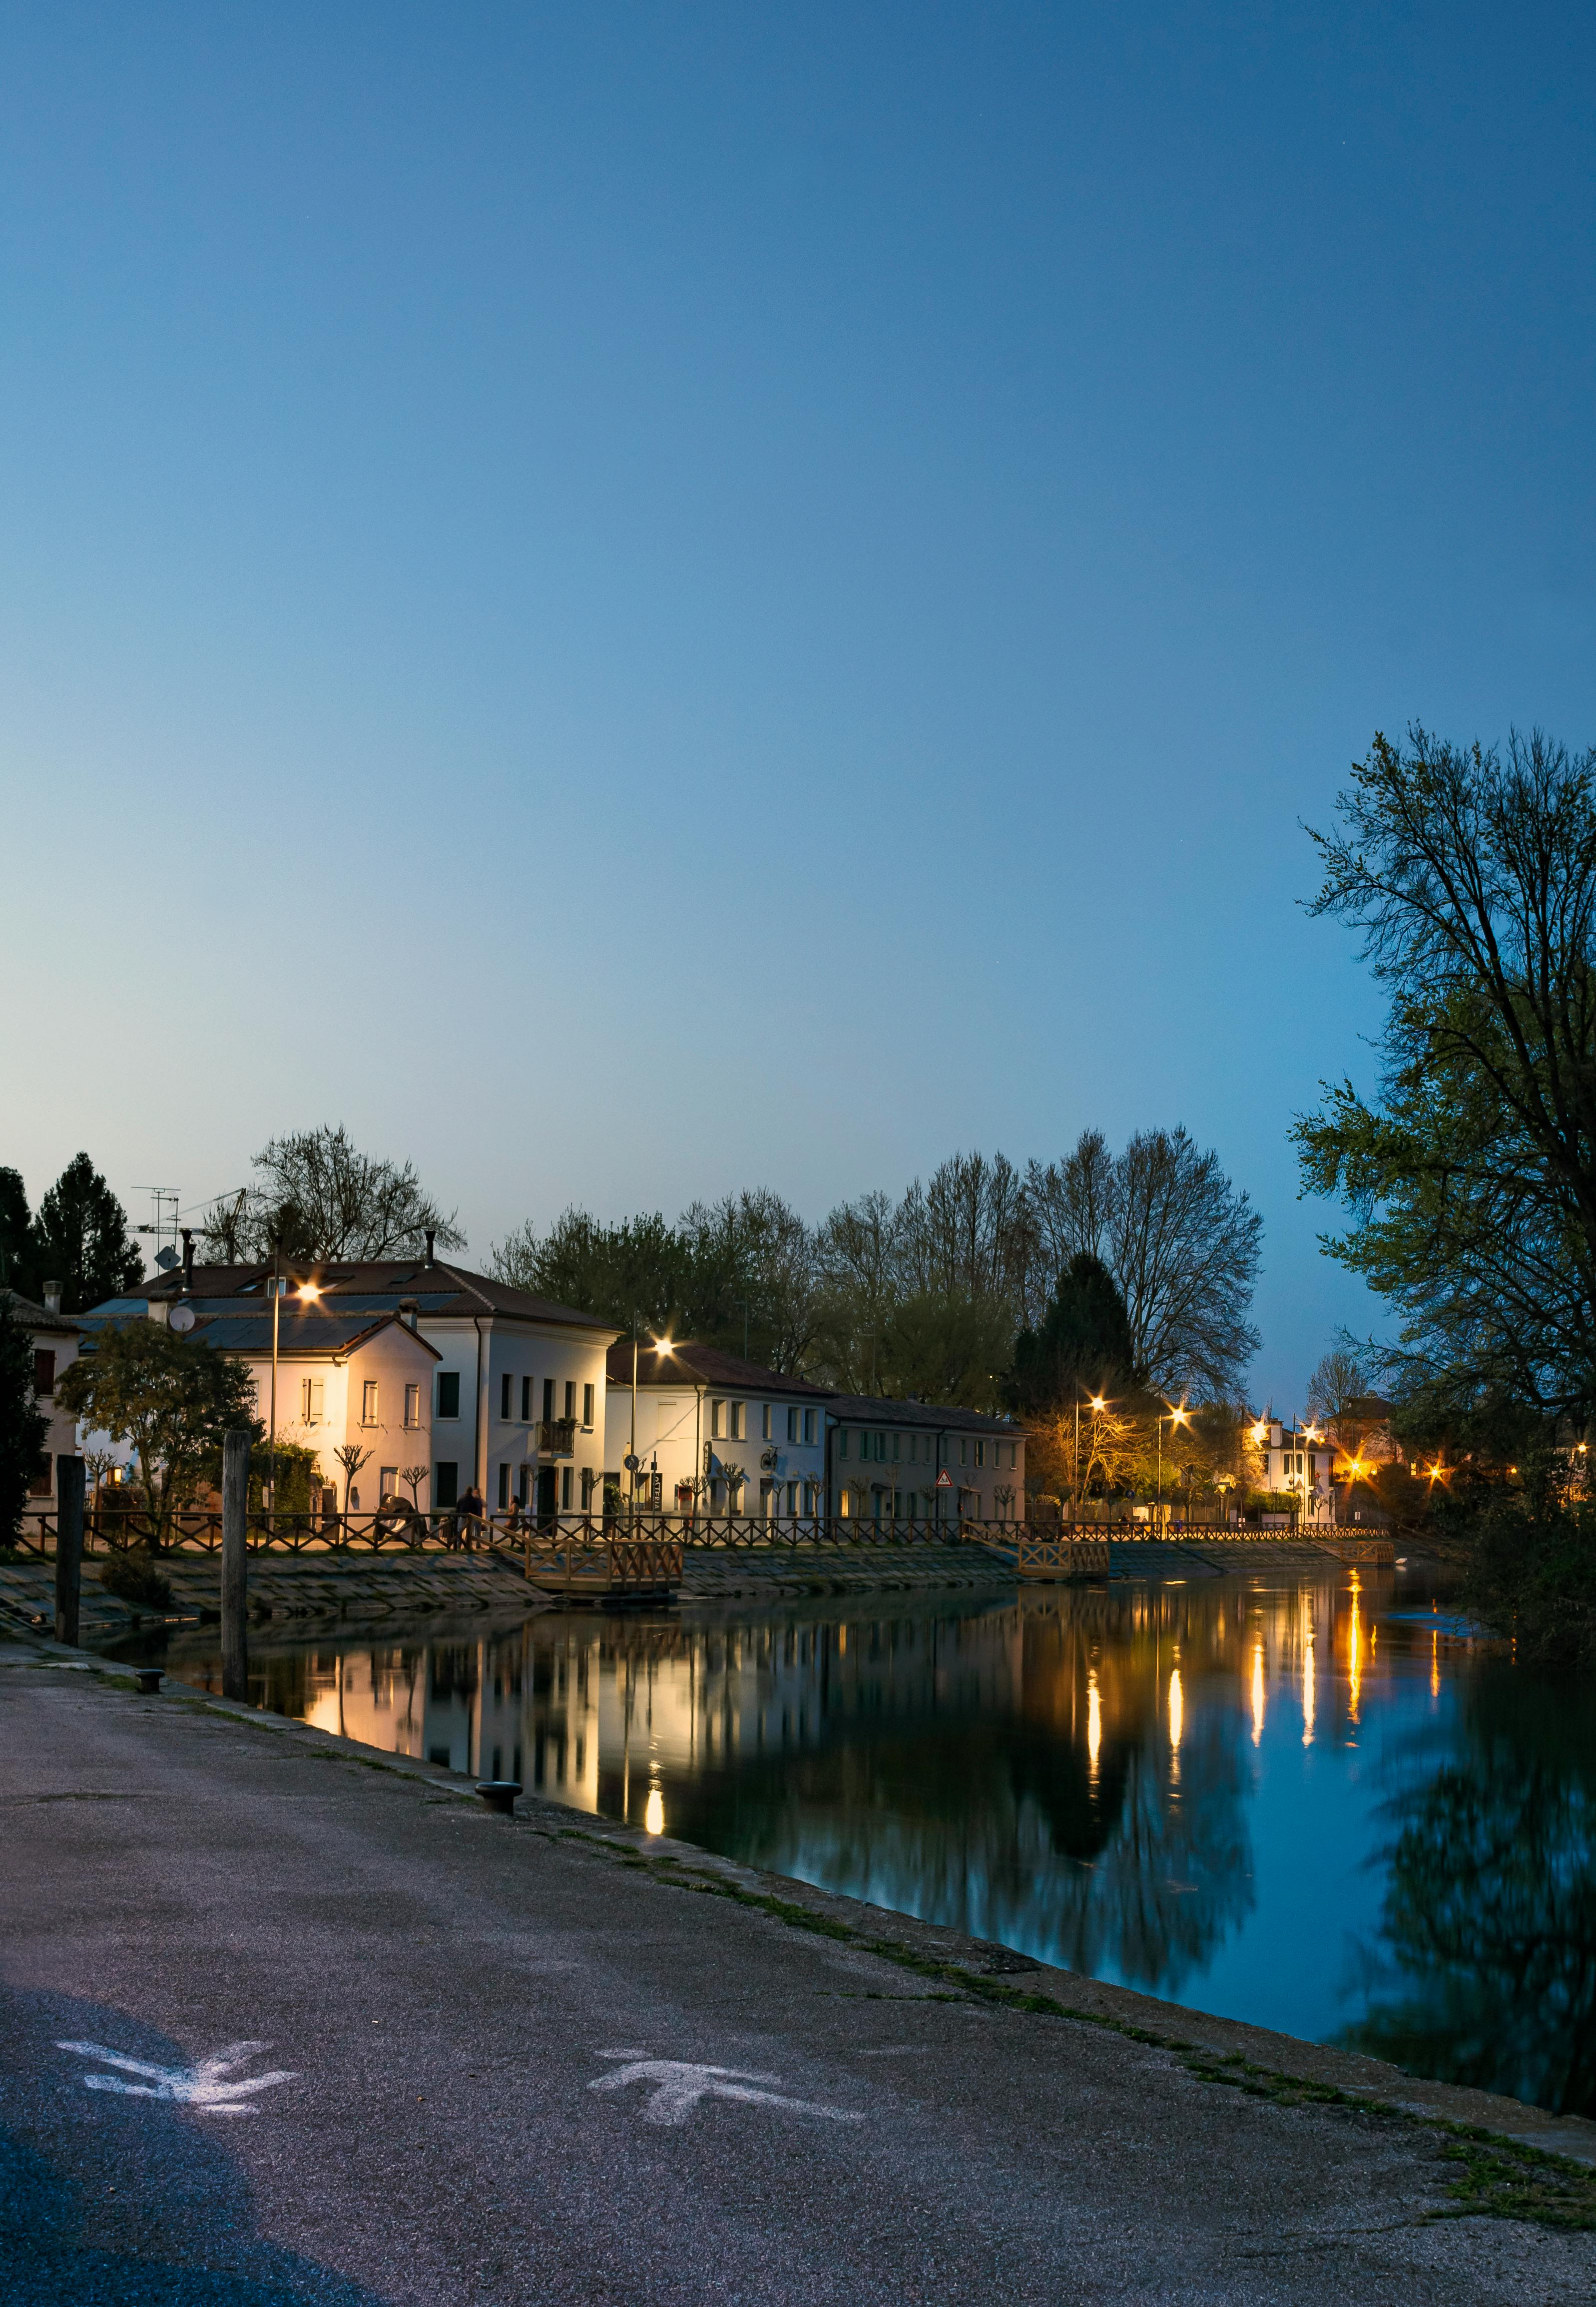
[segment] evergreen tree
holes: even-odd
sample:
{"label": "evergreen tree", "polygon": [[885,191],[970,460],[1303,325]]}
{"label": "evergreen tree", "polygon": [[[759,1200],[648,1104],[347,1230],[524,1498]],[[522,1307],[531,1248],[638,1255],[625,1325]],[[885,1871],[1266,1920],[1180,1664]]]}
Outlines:
{"label": "evergreen tree", "polygon": [[15,1169],[0,1165],[0,1285],[27,1295],[32,1264],[30,1239],[30,1215],[23,1178]]}
{"label": "evergreen tree", "polygon": [[0,1548],[14,1544],[33,1476],[45,1445],[48,1426],[36,1403],[34,1358],[30,1334],[11,1317],[4,1301],[0,1299]]}
{"label": "evergreen tree", "polygon": [[58,1279],[64,1287],[63,1311],[78,1312],[136,1288],[144,1273],[144,1256],[129,1231],[125,1211],[85,1153],[79,1153],[43,1197],[30,1236],[30,1295],[37,1297],[47,1279]]}
{"label": "evergreen tree", "polygon": [[1130,1326],[1124,1299],[1106,1266],[1093,1253],[1078,1252],[1066,1267],[1043,1323],[1037,1330],[1021,1330],[1016,1342],[1013,1365],[1008,1389],[1012,1407],[1022,1415],[1032,1415],[1072,1402],[1079,1394],[1122,1396],[1140,1384]]}

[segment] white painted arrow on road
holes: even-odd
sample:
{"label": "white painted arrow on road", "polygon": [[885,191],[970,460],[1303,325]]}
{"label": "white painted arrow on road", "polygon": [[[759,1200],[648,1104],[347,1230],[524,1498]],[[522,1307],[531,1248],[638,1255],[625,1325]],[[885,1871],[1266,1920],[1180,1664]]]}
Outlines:
{"label": "white painted arrow on road", "polygon": [[295,2071],[276,2071],[234,2081],[223,2080],[246,2061],[271,2046],[268,2042],[243,2041],[232,2044],[190,2067],[165,2067],[130,2057],[92,2042],[58,2042],[56,2047],[146,2079],[142,2083],[125,2080],[118,2074],[89,2074],[81,2078],[88,2088],[189,2105],[200,2112],[223,2115],[252,2115],[260,2110],[247,2102],[252,2096],[293,2078]]}
{"label": "white painted arrow on road", "polygon": [[594,2080],[588,2088],[607,2093],[642,2080],[654,2086],[642,2119],[656,2125],[683,2125],[705,2097],[784,2109],[831,2120],[852,2122],[863,2120],[861,2114],[808,2102],[757,2086],[780,2082],[781,2078],[708,2064],[656,2059],[630,2051],[599,2051],[599,2057],[627,2062],[614,2071]]}

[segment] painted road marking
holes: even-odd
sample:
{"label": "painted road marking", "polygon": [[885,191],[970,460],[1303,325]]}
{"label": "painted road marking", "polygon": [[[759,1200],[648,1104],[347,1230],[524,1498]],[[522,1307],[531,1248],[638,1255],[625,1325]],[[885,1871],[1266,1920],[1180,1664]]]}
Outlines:
{"label": "painted road marking", "polygon": [[95,2043],[64,2041],[56,2047],[146,2079],[145,2082],[132,2082],[112,2074],[88,2074],[82,2078],[87,2088],[191,2105],[200,2112],[227,2116],[253,2114],[260,2110],[247,2100],[253,2095],[293,2078],[295,2071],[272,2071],[253,2078],[230,2081],[224,2080],[237,2067],[271,2045],[257,2040],[234,2043],[188,2068],[169,2068],[134,2059]]}
{"label": "painted road marking", "polygon": [[809,2102],[756,2086],[780,2082],[781,2078],[714,2065],[655,2059],[632,2050],[598,2052],[600,2057],[624,2061],[624,2064],[588,2083],[590,2090],[610,2092],[640,2080],[654,2084],[642,2120],[656,2125],[677,2126],[684,2124],[704,2097],[718,2097],[737,2103],[781,2108],[832,2120],[855,2123],[863,2115]]}

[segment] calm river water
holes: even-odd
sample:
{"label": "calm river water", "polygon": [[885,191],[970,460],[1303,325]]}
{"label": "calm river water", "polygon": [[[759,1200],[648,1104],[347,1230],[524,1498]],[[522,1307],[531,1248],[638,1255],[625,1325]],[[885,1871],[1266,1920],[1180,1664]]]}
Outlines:
{"label": "calm river water", "polygon": [[[1596,1702],[1583,1686],[1539,1683],[1472,1641],[1427,1587],[1394,1574],[1328,1573],[1037,1591],[998,1602],[905,1596],[815,1603],[746,1615],[635,1618],[546,1614],[491,1635],[253,1642],[251,1666],[258,1702],[359,1739],[481,1775],[512,1776],[549,1796],[1197,2008],[1375,2051],[1420,2073],[1469,2081],[1569,2110],[1596,2111]],[[166,1663],[189,1680],[220,1686],[210,1634],[173,1640]]]}

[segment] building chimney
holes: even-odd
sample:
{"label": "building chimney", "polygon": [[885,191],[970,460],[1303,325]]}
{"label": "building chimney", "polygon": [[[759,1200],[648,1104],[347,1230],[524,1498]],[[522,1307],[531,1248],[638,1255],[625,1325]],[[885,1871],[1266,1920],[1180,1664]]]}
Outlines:
{"label": "building chimney", "polygon": [[182,1231],[183,1249],[183,1290],[185,1296],[193,1293],[193,1282],[194,1237],[192,1229],[183,1228]]}
{"label": "building chimney", "polygon": [[434,1250],[435,1229],[428,1228],[425,1231],[425,1267],[431,1268],[434,1264]]}
{"label": "building chimney", "polygon": [[60,1316],[64,1285],[59,1280],[47,1280],[43,1284],[44,1302],[47,1311],[56,1316]]}
{"label": "building chimney", "polygon": [[402,1322],[413,1332],[416,1332],[418,1325],[418,1300],[413,1297],[403,1297],[399,1301],[398,1310]]}

